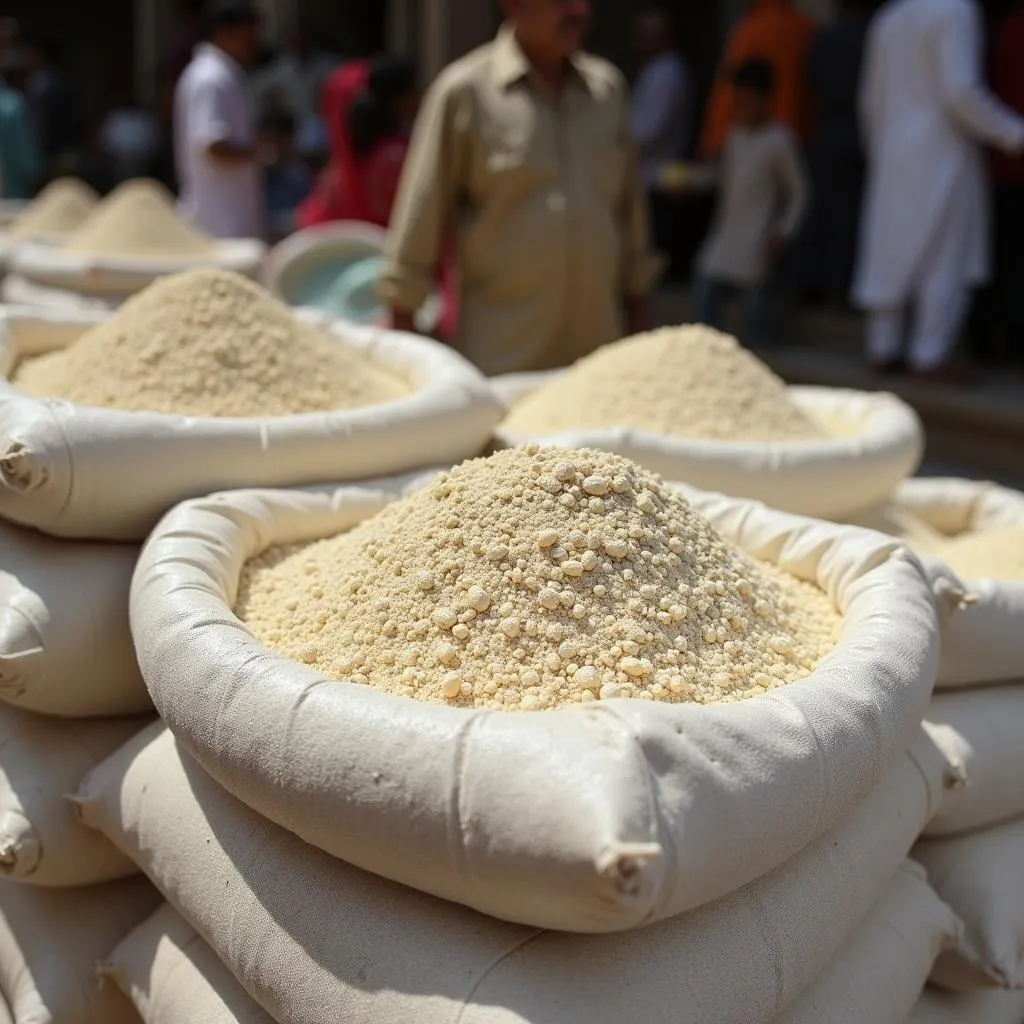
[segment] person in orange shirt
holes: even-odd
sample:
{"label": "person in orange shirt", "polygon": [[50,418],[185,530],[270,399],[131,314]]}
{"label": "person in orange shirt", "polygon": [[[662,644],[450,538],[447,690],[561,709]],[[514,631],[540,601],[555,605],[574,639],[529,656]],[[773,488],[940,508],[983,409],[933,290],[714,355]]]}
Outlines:
{"label": "person in orange shirt", "polygon": [[708,102],[699,147],[702,156],[712,158],[719,156],[730,129],[733,91],[732,76],[736,69],[750,59],[766,60],[773,67],[775,86],[771,120],[787,127],[802,141],[806,136],[809,113],[805,82],[806,59],[815,26],[813,20],[792,6],[790,0],[753,0],[750,10],[734,27],[729,37],[718,77]]}

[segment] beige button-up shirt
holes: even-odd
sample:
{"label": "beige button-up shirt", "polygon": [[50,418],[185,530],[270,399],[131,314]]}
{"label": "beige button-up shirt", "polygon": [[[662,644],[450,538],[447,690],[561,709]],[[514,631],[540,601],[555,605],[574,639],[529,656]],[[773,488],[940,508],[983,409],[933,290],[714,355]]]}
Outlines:
{"label": "beige button-up shirt", "polygon": [[448,230],[454,226],[459,270],[459,348],[488,374],[543,369],[567,364],[623,334],[622,310],[627,297],[647,294],[657,266],[649,250],[647,222],[629,121],[628,89],[619,71],[603,60],[582,53],[572,60],[572,73],[559,93],[550,89],[531,68],[508,26],[493,41],[447,67],[428,92],[415,130],[391,224],[388,258],[378,289],[387,306],[404,311],[417,310],[433,288]]}

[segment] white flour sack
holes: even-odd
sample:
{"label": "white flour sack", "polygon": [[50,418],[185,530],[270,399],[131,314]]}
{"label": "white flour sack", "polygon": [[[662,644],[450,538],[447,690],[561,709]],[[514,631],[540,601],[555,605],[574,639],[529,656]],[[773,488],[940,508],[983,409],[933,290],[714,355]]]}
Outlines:
{"label": "white flour sack", "polygon": [[932,979],[946,988],[963,991],[994,985],[1024,989],[1024,818],[988,830],[957,838],[925,841],[918,844],[913,854],[927,869],[932,884],[941,896],[956,912],[965,924],[963,938],[957,947],[940,958]]}
{"label": "white flour sack", "polygon": [[1020,1024],[1024,1019],[1024,992],[1008,992],[996,990],[980,991],[969,994],[956,994],[929,988],[923,994],[907,1020],[907,1024]]}
{"label": "white flour sack", "polygon": [[139,551],[136,545],[82,542],[56,539],[0,521],[0,700],[47,715],[80,718],[142,713],[153,707],[140,674],[129,628],[128,602],[131,579]]}
{"label": "white flour sack", "polygon": [[206,235],[178,217],[172,196],[157,182],[140,180],[125,182],[97,204],[77,226],[54,244],[43,244],[31,238],[14,248],[9,261],[15,273],[40,286],[66,290],[89,296],[125,298],[141,290],[159,278],[199,266],[228,270],[254,278],[258,277],[267,246],[259,239],[216,239]]}
{"label": "white flour sack", "polygon": [[944,746],[964,770],[969,785],[947,794],[942,807],[924,833],[930,837],[953,836],[991,827],[1024,814],[1024,707],[1024,686],[1014,685],[945,693],[935,696],[925,716],[932,727],[942,733]]}
{"label": "white flour sack", "polygon": [[990,483],[940,478],[906,480],[894,491],[893,502],[939,534],[937,541],[908,540],[919,553],[940,595],[951,586],[951,572],[967,583],[968,606],[942,624],[942,653],[938,685],[941,689],[1024,678],[1024,494]]}
{"label": "white flour sack", "polygon": [[904,1024],[919,997],[937,956],[956,942],[961,927],[953,911],[931,890],[921,867],[910,860],[904,864],[869,914],[841,949],[831,964],[774,1024]]}
{"label": "white flour sack", "polygon": [[52,288],[35,283],[20,275],[7,273],[0,282],[0,296],[5,304],[50,309],[90,309],[109,310],[117,307],[121,301],[117,298],[104,298],[96,296],[85,296],[63,289]]}
{"label": "white flour sack", "polygon": [[649,1024],[767,1024],[812,982],[882,894],[939,798],[948,766],[939,750],[920,732],[911,753],[900,758],[880,785],[838,825],[787,863],[733,894],[689,914],[624,935],[574,935],[509,924],[388,882],[328,856],[258,815],[220,787],[156,725],[94,771],[80,789],[83,817],[136,859],[168,899],[212,946],[255,999],[281,1024],[321,1024],[325,1021],[357,1021],[361,1024],[620,1024],[629,1020]]}
{"label": "white flour sack", "polygon": [[97,312],[0,313],[0,378],[0,444],[0,515],[56,536],[139,541],[175,502],[226,487],[285,486],[354,479],[436,465],[473,455],[484,448],[501,408],[481,374],[451,348],[417,336],[329,322],[314,313],[294,314],[257,286],[234,275],[197,271],[158,282],[109,317]]}
{"label": "white flour sack", "polygon": [[619,453],[670,479],[708,490],[759,500],[784,511],[833,519],[868,508],[883,500],[897,483],[914,472],[923,452],[923,430],[915,412],[894,395],[809,387],[788,387],[732,338],[703,326],[665,329],[606,346],[564,371],[556,371],[531,393],[531,374],[491,380],[496,393],[513,407],[495,434],[499,444],[512,445],[528,440],[571,447],[592,447]]}
{"label": "white flour sack", "polygon": [[143,1024],[274,1024],[273,1020],[246,992],[213,950],[170,905],[164,904],[157,912],[128,935],[109,956],[102,969],[103,975],[116,983],[135,1005]]}
{"label": "white flour sack", "polygon": [[937,658],[936,620],[928,585],[903,548],[875,534],[797,518],[747,502],[712,496],[691,505],[634,463],[606,453],[528,447],[465,463],[390,506],[388,489],[227,493],[183,504],[164,519],[144,549],[132,586],[132,628],[144,677],[157,707],[184,745],[223,786],[259,812],[341,859],[408,885],[510,920],[582,932],[628,929],[699,906],[756,878],[796,853],[864,798],[910,741],[927,705]]}
{"label": "white flour sack", "polygon": [[134,735],[143,724],[137,720],[78,722],[55,720],[0,706],[0,877],[32,885],[55,887],[79,886],[132,875],[135,867],[114,846],[80,824],[67,797],[74,792],[84,775]]}
{"label": "white flour sack", "polygon": [[161,901],[158,892],[142,876],[130,880],[55,892],[0,882],[0,989],[16,1024],[139,1024],[131,1002],[111,983],[101,982],[96,967],[128,932],[154,911]]}

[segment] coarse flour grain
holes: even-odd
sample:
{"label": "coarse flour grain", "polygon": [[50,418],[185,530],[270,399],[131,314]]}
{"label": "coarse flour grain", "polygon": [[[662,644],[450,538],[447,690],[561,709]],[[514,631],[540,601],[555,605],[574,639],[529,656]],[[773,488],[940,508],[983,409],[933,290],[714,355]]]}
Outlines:
{"label": "coarse flour grain", "polygon": [[63,398],[87,406],[203,416],[265,417],[353,408],[387,402],[409,394],[409,386],[391,371],[342,345],[318,327],[302,322],[258,285],[230,271],[198,269],[160,279],[124,304],[112,318],[89,330],[69,347],[24,362],[17,367],[13,383],[33,396]]}
{"label": "coarse flour grain", "polygon": [[568,430],[607,427],[627,427],[663,435],[712,439],[722,441],[810,441],[828,436],[824,428],[810,419],[789,397],[785,383],[732,337],[704,326],[692,325],[659,330],[613,343],[582,359],[569,370],[516,404],[502,428],[509,433],[536,437]]}
{"label": "coarse flour grain", "polygon": [[78,228],[89,216],[98,203],[100,198],[88,185],[76,179],[62,178],[49,184],[21,214],[11,226],[9,234],[16,239],[22,240],[38,236],[67,234]]}
{"label": "coarse flour grain", "polygon": [[236,611],[261,643],[327,674],[417,699],[469,707],[534,710],[615,697],[705,703],[745,699],[808,675],[838,640],[842,618],[824,591],[754,560],[725,542],[683,497],[625,458],[596,451],[542,448],[531,444],[465,463],[347,533],[307,545],[271,548],[247,564],[240,585]]}
{"label": "coarse flour grain", "polygon": [[213,240],[180,218],[175,211],[173,197],[161,184],[144,179],[127,182],[116,189],[104,200],[68,236],[62,247],[72,252],[143,257],[178,256],[199,258],[212,255],[214,248]]}

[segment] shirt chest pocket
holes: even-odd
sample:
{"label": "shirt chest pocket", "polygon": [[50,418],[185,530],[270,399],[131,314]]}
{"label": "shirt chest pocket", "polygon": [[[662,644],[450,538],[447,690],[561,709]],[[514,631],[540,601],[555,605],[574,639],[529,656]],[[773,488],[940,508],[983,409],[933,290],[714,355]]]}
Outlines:
{"label": "shirt chest pocket", "polygon": [[493,112],[481,130],[474,165],[474,184],[481,197],[510,190],[516,192],[534,187],[552,179],[558,174],[557,154],[550,126],[531,105],[524,103],[509,104],[510,109]]}

